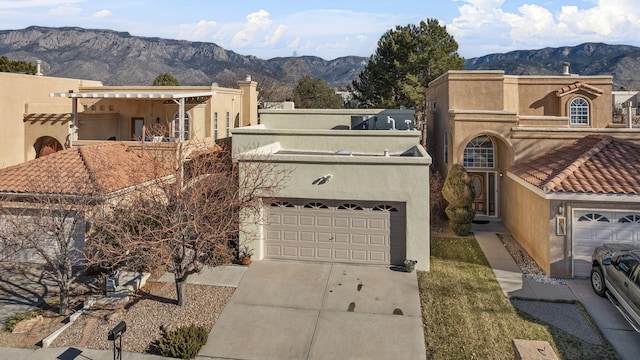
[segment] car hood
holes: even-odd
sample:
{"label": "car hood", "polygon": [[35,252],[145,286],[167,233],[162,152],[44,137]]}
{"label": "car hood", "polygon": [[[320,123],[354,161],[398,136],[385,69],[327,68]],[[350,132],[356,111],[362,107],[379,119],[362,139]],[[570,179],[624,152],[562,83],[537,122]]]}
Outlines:
{"label": "car hood", "polygon": [[616,253],[626,251],[637,249],[638,247],[637,245],[625,243],[616,243],[614,244],[604,244],[597,247],[594,252],[596,254],[603,258],[606,257],[613,257]]}

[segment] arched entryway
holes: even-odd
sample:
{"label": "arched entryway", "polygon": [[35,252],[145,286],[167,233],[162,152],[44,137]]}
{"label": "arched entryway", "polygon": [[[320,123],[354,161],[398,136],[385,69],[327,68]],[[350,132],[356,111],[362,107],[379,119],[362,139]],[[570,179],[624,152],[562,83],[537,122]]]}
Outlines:
{"label": "arched entryway", "polygon": [[498,174],[496,161],[497,157],[496,145],[490,136],[486,135],[481,135],[474,138],[466,144],[463,154],[463,165],[467,170],[475,190],[475,197],[472,206],[477,215],[494,216],[498,216]]}
{"label": "arched entryway", "polygon": [[36,159],[56,152],[64,149],[61,143],[56,139],[52,137],[48,136],[44,136],[37,139],[33,146],[36,154]]}

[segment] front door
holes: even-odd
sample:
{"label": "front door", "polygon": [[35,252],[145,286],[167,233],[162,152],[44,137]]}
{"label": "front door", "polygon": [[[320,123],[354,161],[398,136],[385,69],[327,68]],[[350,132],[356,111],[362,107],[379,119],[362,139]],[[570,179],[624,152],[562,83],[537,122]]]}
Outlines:
{"label": "front door", "polygon": [[144,123],[144,119],[142,118],[132,118],[131,135],[131,140],[141,140],[143,135],[142,132],[142,128]]}
{"label": "front door", "polygon": [[475,191],[475,197],[472,203],[472,207],[475,211],[476,215],[495,216],[497,215],[496,200],[496,172],[470,172],[469,175]]}

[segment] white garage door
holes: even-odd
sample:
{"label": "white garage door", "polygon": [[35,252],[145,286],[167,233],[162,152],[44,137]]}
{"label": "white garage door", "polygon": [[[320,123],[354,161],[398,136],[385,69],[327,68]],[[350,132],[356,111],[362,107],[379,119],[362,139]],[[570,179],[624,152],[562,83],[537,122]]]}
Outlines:
{"label": "white garage door", "polygon": [[574,276],[579,277],[588,277],[591,269],[591,256],[595,248],[599,245],[605,243],[633,243],[640,246],[640,212],[636,211],[623,211],[601,210],[592,209],[594,210],[578,210],[574,211],[573,225],[573,240]]}
{"label": "white garage door", "polygon": [[404,208],[403,204],[385,203],[375,204],[345,201],[341,202],[314,200],[310,201],[288,200],[273,201],[266,209],[267,222],[265,226],[266,242],[265,257],[273,259],[287,259],[374,264],[402,264],[405,256],[405,224]]}

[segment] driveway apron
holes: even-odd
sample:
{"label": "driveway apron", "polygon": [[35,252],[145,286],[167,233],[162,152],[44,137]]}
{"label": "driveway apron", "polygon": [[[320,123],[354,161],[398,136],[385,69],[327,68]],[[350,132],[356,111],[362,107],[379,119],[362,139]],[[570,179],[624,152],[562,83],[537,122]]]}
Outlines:
{"label": "driveway apron", "polygon": [[208,341],[199,354],[198,359],[222,358],[227,359],[382,359],[398,358],[425,359],[426,355],[416,274],[392,270],[387,267],[366,266],[339,264],[278,261],[256,261],[250,267],[210,333]]}

